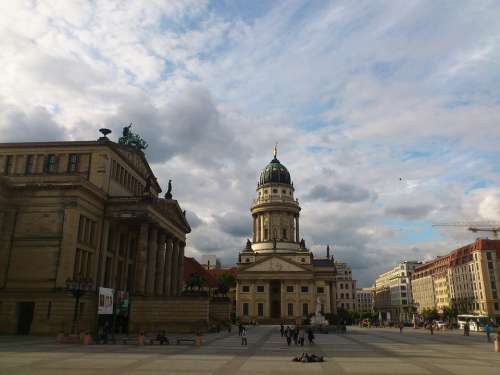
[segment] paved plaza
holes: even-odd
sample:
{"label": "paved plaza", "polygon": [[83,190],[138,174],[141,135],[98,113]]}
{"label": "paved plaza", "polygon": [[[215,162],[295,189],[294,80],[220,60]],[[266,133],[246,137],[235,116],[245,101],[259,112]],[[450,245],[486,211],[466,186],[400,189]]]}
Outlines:
{"label": "paved plaza", "polygon": [[[487,344],[484,334],[473,334],[469,337],[464,337],[458,332],[437,332],[432,337],[428,331],[406,328],[401,335],[397,329],[360,329],[354,326],[346,335],[328,334],[316,334],[316,344],[310,346],[306,344],[303,349],[292,345],[289,349],[279,333],[279,326],[256,326],[248,329],[248,347],[242,347],[237,332],[206,335],[204,345],[200,347],[185,345],[154,346],[116,345],[96,345],[86,346],[56,343],[52,338],[0,336],[0,374],[16,375],[21,374],[63,374],[67,375],[82,374],[228,374],[299,374],[303,373],[320,374],[438,374],[475,375],[500,374],[500,353],[493,353],[493,344]],[[295,363],[290,360],[302,350],[325,356],[326,363]]]}

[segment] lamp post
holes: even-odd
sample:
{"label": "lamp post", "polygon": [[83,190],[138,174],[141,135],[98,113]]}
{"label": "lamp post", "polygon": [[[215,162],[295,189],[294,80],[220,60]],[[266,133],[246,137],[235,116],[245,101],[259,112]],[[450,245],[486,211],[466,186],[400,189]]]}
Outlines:
{"label": "lamp post", "polygon": [[79,330],[78,324],[79,322],[79,301],[82,296],[88,291],[92,290],[93,283],[91,278],[81,278],[79,274],[73,279],[68,278],[66,281],[66,289],[71,292],[75,300],[74,314],[73,319],[71,333],[74,334]]}

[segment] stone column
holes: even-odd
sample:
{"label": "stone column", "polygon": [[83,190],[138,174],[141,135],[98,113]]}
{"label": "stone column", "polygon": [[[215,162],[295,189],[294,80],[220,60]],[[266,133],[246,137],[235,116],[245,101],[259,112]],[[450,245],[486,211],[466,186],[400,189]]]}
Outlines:
{"label": "stone column", "polygon": [[253,235],[252,240],[255,244],[257,236],[256,231],[256,217],[252,217],[253,229]]}
{"label": "stone column", "polygon": [[260,241],[263,242],[264,240],[264,215],[260,215],[259,217],[260,221]]}
{"label": "stone column", "polygon": [[280,304],[281,304],[280,309],[281,319],[285,318],[285,320],[288,316],[287,312],[287,308],[286,295],[287,297],[286,290],[286,284],[285,280],[281,280],[280,287],[280,295],[281,299]]}
{"label": "stone column", "polygon": [[173,246],[173,241],[172,237],[168,237],[166,243],[164,275],[164,294],[170,297],[172,288],[172,268]]}
{"label": "stone column", "polygon": [[165,269],[165,259],[166,239],[166,235],[163,231],[159,236],[158,247],[158,253],[156,265],[155,291],[155,295],[164,295],[164,281],[165,277],[164,273]]}
{"label": "stone column", "polygon": [[171,295],[176,296],[178,295],[178,291],[179,265],[179,241],[175,238],[174,237],[173,245],[172,260],[172,264],[171,291]]}
{"label": "stone column", "polygon": [[179,262],[178,265],[179,275],[178,279],[177,290],[179,295],[181,294],[184,288],[184,260],[185,244],[183,243],[179,243],[179,254],[178,258]]}
{"label": "stone column", "polygon": [[155,284],[156,262],[158,246],[158,228],[151,227],[149,235],[148,248],[147,260],[146,295],[154,295]]}
{"label": "stone column", "polygon": [[297,216],[296,219],[296,242],[298,243],[300,242],[299,225],[299,216]]}
{"label": "stone column", "polygon": [[143,295],[145,291],[146,283],[146,277],[147,255],[148,246],[149,230],[149,224],[145,223],[140,225],[140,229],[138,241],[136,258],[135,271],[135,286],[134,290],[135,294]]}

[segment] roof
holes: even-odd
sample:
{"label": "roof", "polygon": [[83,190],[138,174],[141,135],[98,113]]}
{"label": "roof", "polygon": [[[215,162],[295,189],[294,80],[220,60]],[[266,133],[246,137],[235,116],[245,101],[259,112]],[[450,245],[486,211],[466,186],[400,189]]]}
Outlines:
{"label": "roof", "polygon": [[335,267],[335,264],[333,260],[331,259],[313,259],[313,266],[316,267]]}
{"label": "roof", "polygon": [[189,257],[184,257],[183,278],[185,282],[189,280],[192,274],[198,274],[202,276],[204,280],[203,286],[213,288],[217,288],[217,281],[215,277],[210,273],[199,263],[193,258]]}
{"label": "roof", "polygon": [[234,276],[236,276],[237,272],[237,267],[232,267],[230,268],[217,268],[211,269],[206,272],[208,272],[216,279],[217,279],[222,275],[225,273],[229,273],[233,275]]}
{"label": "roof", "polygon": [[278,183],[291,185],[291,179],[290,174],[286,167],[280,163],[280,162],[275,156],[268,165],[261,171],[259,182],[259,186],[269,183]]}

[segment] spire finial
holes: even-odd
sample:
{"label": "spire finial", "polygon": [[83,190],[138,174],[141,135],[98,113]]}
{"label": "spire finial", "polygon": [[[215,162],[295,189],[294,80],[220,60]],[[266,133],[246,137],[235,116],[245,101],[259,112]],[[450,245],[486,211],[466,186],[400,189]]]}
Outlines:
{"label": "spire finial", "polygon": [[277,156],[277,147],[278,143],[276,142],[273,148],[273,155],[275,159]]}

